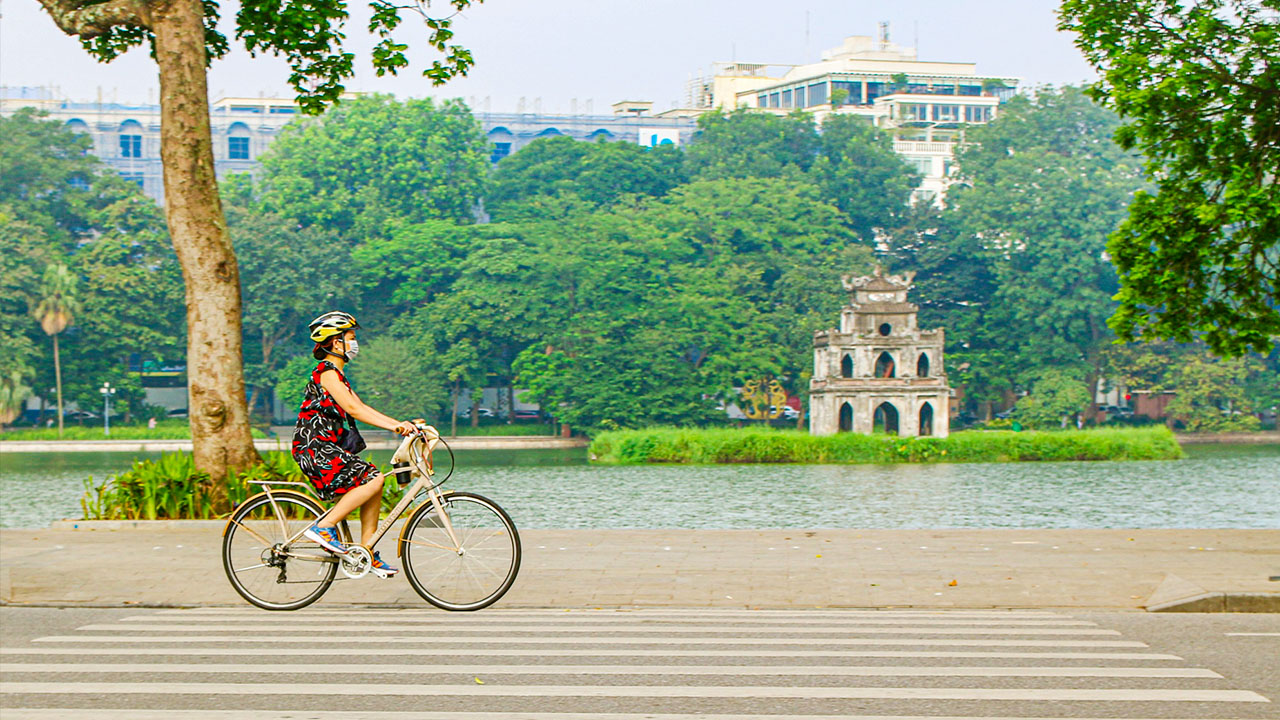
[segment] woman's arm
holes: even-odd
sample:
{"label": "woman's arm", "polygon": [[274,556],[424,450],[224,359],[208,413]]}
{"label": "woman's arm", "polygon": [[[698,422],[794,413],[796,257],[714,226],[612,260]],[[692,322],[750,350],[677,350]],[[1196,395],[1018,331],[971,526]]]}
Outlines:
{"label": "woman's arm", "polygon": [[[404,434],[413,430],[411,423],[398,421],[382,413],[363,403],[340,379],[337,372],[330,370],[324,370],[320,376],[320,384],[340,406],[344,410],[356,419],[367,424]],[[402,428],[406,431],[401,432]]]}

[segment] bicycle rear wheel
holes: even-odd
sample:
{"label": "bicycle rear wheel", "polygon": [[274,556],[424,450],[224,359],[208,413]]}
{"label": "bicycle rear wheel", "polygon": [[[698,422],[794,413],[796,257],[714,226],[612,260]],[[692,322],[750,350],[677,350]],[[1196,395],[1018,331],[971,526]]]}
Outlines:
{"label": "bicycle rear wheel", "polygon": [[430,603],[442,609],[454,611],[470,611],[485,608],[500,599],[514,582],[520,566],[521,548],[517,530],[507,513],[487,498],[469,492],[445,493],[441,501],[460,547],[455,545],[434,505],[428,502],[420,506],[408,520],[401,539],[400,548],[408,580],[417,593]]}
{"label": "bicycle rear wheel", "polygon": [[[307,606],[321,597],[333,581],[338,568],[337,558],[315,543],[299,535],[325,512],[313,499],[296,492],[283,491],[257,495],[244,502],[233,515],[224,531],[222,558],[225,572],[234,589],[250,603],[266,610],[294,610]],[[339,523],[339,534],[345,544],[351,540],[344,523]]]}

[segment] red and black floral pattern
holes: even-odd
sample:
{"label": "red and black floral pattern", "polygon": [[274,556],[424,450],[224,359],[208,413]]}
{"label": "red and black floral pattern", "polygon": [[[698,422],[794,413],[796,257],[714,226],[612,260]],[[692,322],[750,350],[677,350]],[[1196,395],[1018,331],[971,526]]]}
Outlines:
{"label": "red and black floral pattern", "polygon": [[312,483],[321,499],[331,501],[337,496],[366,483],[378,472],[376,466],[341,448],[339,442],[349,416],[320,384],[320,374],[326,370],[334,370],[349,389],[350,385],[342,373],[331,361],[324,360],[314,369],[306,389],[296,425],[292,446],[292,455],[304,474]]}

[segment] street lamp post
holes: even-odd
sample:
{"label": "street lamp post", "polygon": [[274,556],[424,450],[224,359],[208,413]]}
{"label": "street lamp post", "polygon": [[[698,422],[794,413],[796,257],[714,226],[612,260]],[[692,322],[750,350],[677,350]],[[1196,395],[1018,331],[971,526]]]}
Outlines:
{"label": "street lamp post", "polygon": [[103,386],[100,390],[104,397],[104,433],[108,438],[110,435],[109,419],[110,409],[110,397],[115,394],[116,389],[111,387],[109,382],[104,382]]}

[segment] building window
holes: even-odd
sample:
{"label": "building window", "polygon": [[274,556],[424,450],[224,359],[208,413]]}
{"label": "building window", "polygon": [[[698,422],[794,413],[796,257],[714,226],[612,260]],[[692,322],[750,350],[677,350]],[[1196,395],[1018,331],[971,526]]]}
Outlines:
{"label": "building window", "polygon": [[799,108],[807,107],[809,104],[806,100],[806,88],[802,86],[795,89],[795,106]]}
{"label": "building window", "polygon": [[840,406],[838,425],[840,432],[851,432],[853,429],[853,410],[849,402],[845,402]]}
{"label": "building window", "polygon": [[899,431],[898,409],[891,403],[886,401],[882,403],[875,409],[873,421],[873,433],[883,433],[897,435]]}
{"label": "building window", "polygon": [[768,106],[768,94],[759,94],[757,97],[757,106],[762,108]]}
{"label": "building window", "polygon": [[779,100],[780,98],[779,93],[770,93],[769,100],[769,107],[774,108],[780,107]]}
{"label": "building window", "polygon": [[71,186],[82,191],[87,191],[90,187],[89,183],[83,176],[73,176],[67,181]]}
{"label": "building window", "polygon": [[246,160],[250,159],[249,143],[249,137],[230,137],[228,140],[228,158],[232,160]]}
{"label": "building window", "polygon": [[959,106],[953,105],[933,105],[932,108],[934,121],[941,122],[959,122]]}
{"label": "building window", "polygon": [[817,83],[808,86],[808,106],[826,105],[828,101],[827,87],[826,83]]}
{"label": "building window", "polygon": [[878,331],[881,336],[886,336],[890,335],[892,331],[892,327],[890,323],[881,323],[878,327]]}
{"label": "building window", "polygon": [[841,372],[840,376],[844,378],[853,378],[854,365],[852,357],[848,354],[844,354],[841,363]]}
{"label": "building window", "polygon": [[490,159],[492,163],[496,163],[509,155],[511,151],[511,142],[495,142],[493,146]]}
{"label": "building window", "polygon": [[918,420],[919,436],[931,436],[933,433],[932,425],[933,419],[933,408],[929,402],[925,402],[920,408]]}
{"label": "building window", "polygon": [[793,91],[789,89],[783,91],[781,94],[781,107],[786,108],[793,107]]}
{"label": "building window", "polygon": [[875,377],[880,378],[892,378],[896,377],[894,358],[886,351],[882,351],[877,359],[875,369]]}
{"label": "building window", "polygon": [[831,84],[831,88],[833,100],[838,92],[843,91],[845,96],[841,103],[843,105],[863,105],[862,94],[863,90],[861,82],[834,81]]}
{"label": "building window", "polygon": [[144,188],[144,174],[141,172],[131,171],[129,172],[121,172],[120,175],[124,180],[136,183],[140,188]]}
{"label": "building window", "polygon": [[866,85],[866,100],[867,104],[872,103],[876,98],[889,93],[885,92],[887,88],[885,83],[869,82]]}
{"label": "building window", "polygon": [[119,136],[120,152],[120,156],[126,158],[139,158],[142,156],[141,147],[141,135],[129,134],[122,134]]}
{"label": "building window", "polygon": [[905,157],[904,159],[911,168],[917,173],[922,176],[928,177],[933,175],[933,163],[931,158],[923,157]]}
{"label": "building window", "polygon": [[980,85],[960,85],[958,88],[958,94],[964,96],[980,96],[982,92]]}
{"label": "building window", "polygon": [[920,121],[928,121],[928,112],[929,106],[923,104],[907,103],[903,103],[899,105],[900,119],[905,122]]}
{"label": "building window", "polygon": [[922,352],[918,359],[917,366],[917,377],[928,377],[930,369],[928,355]]}
{"label": "building window", "polygon": [[965,106],[965,121],[972,123],[981,123],[988,122],[991,118],[991,108],[987,106]]}

